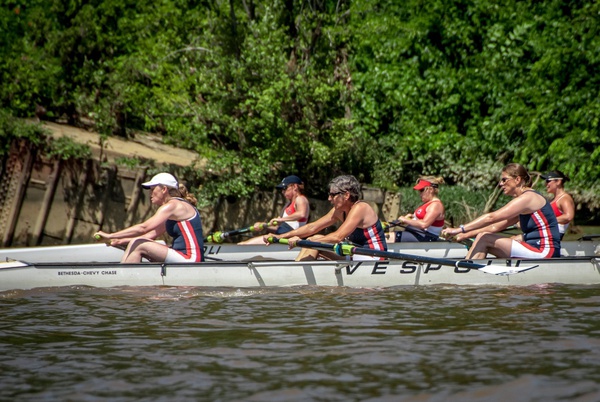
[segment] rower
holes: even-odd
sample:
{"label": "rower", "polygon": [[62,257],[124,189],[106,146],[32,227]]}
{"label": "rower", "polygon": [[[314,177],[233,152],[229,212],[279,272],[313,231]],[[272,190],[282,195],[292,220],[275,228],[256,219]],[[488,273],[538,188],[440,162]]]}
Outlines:
{"label": "rower", "polygon": [[550,204],[541,194],[530,187],[532,180],[526,168],[518,163],[511,163],[503,168],[498,186],[503,190],[505,195],[515,197],[508,204],[496,211],[485,214],[457,228],[447,228],[442,231],[442,236],[454,236],[496,224],[503,228],[519,223],[523,234],[521,239],[507,237],[487,231],[478,234],[466,257],[468,259],[481,259],[486,258],[488,253],[500,258],[516,257],[521,258],[551,258],[560,256],[560,237],[557,220]]}
{"label": "rower", "polygon": [[[153,204],[159,206],[155,214],[144,222],[113,233],[98,231],[93,237],[115,247],[128,245],[121,260],[122,263],[140,263],[143,257],[154,262],[200,262],[204,260],[202,225],[200,215],[195,205],[197,202],[184,186],[180,186],[176,178],[168,173],[159,173],[149,181],[141,184],[143,188],[150,190],[150,199]],[[171,248],[154,240],[167,232],[174,239]]]}
{"label": "rower", "polygon": [[[381,221],[372,206],[360,199],[360,183],[353,175],[343,175],[335,178],[329,183],[329,194],[328,198],[332,206],[331,210],[325,215],[317,220],[292,231],[282,234],[280,238],[289,239],[288,243],[290,247],[295,247],[297,241],[306,237],[312,241],[335,244],[345,241],[350,242],[360,247],[366,247],[377,250],[387,250],[387,245]],[[338,255],[331,251],[303,248],[296,259],[297,261],[312,260],[320,258],[331,260],[340,259]],[[327,228],[339,224],[339,228],[331,233],[324,235],[318,233]],[[352,256],[352,259],[377,260],[381,257],[365,256]],[[269,236],[264,236],[264,243],[269,245]]]}
{"label": "rower", "polygon": [[425,176],[421,176],[413,188],[419,192],[422,203],[412,214],[407,214],[398,218],[393,224],[403,227],[405,231],[390,232],[387,237],[387,242],[428,242],[438,240],[445,222],[445,207],[438,196],[439,192],[439,186],[444,183],[443,177]]}

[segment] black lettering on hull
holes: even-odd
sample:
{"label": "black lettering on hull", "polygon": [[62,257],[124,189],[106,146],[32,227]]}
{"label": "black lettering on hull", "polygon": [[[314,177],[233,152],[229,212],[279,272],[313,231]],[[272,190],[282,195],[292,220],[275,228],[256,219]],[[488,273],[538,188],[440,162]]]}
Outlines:
{"label": "black lettering on hull", "polygon": [[401,275],[402,274],[412,274],[416,272],[418,267],[418,265],[412,262],[408,261],[404,261],[400,270]]}
{"label": "black lettering on hull", "polygon": [[210,245],[212,246],[204,246],[204,255],[214,255],[219,254],[220,250],[221,250],[221,246],[214,246]]}
{"label": "black lettering on hull", "polygon": [[389,263],[389,261],[377,261],[374,265],[371,274],[374,275],[382,275],[386,273],[387,267]]}

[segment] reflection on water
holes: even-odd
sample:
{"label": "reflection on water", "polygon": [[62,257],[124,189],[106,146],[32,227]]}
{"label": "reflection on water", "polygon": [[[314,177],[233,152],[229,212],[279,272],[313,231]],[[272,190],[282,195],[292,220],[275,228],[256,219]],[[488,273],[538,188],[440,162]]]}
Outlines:
{"label": "reflection on water", "polygon": [[124,288],[100,289],[81,287],[0,293],[1,323],[0,328],[0,400],[154,400],[341,401],[355,400],[392,401],[505,401],[600,400],[600,287],[546,285],[533,287],[447,287],[364,289],[310,287],[254,289],[158,288]]}

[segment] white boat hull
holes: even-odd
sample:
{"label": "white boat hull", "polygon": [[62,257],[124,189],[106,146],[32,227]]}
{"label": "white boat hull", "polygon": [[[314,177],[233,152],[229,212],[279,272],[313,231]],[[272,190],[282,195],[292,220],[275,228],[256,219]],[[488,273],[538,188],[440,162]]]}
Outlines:
{"label": "white boat hull", "polygon": [[524,265],[532,268],[522,272],[505,275],[494,275],[477,270],[397,260],[369,261],[342,261],[292,262],[273,261],[229,262],[214,262],[199,264],[128,264],[108,263],[66,264],[48,263],[30,264],[19,262],[0,263],[0,291],[53,287],[80,286],[104,287],[135,286],[247,287],[316,285],[321,286],[378,287],[435,285],[480,285],[503,286],[511,285],[524,286],[549,283],[578,284],[600,284],[600,259],[592,257],[576,257],[541,260],[482,260],[477,262],[494,266],[508,266],[516,268]]}

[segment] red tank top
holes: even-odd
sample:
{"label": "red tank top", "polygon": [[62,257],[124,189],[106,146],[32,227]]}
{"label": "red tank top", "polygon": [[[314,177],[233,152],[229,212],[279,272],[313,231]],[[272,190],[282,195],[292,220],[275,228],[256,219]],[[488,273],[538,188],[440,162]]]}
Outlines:
{"label": "red tank top", "polygon": [[[289,216],[295,212],[296,212],[296,210],[295,199],[294,202],[290,203],[284,210],[284,214],[282,215],[283,217],[288,216]],[[309,217],[303,217],[300,219],[298,219],[298,222],[302,223],[307,222],[308,218]]]}
{"label": "red tank top", "polygon": [[[422,205],[416,210],[415,210],[414,214],[417,219],[422,220],[425,218],[426,214],[427,207],[433,202],[440,202],[442,201],[436,199],[428,202]],[[431,226],[436,227],[443,227],[444,225],[444,219],[440,219],[433,222]]]}
{"label": "red tank top", "polygon": [[563,215],[563,213],[559,208],[557,202],[564,194],[563,194],[557,199],[553,200],[550,204],[557,218],[562,215]]}

